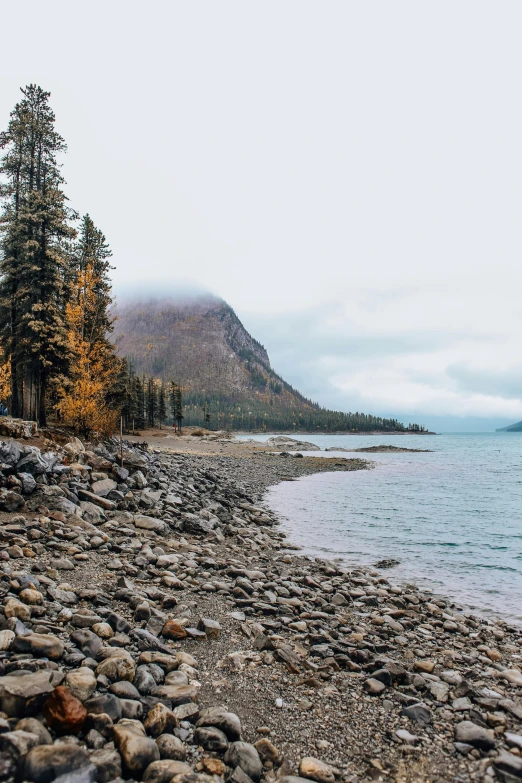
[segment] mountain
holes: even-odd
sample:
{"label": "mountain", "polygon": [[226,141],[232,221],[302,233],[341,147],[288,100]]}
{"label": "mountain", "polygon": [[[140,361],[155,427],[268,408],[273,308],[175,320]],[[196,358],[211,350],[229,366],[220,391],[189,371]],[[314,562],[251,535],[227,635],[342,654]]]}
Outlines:
{"label": "mountain", "polygon": [[522,421],[513,424],[506,427],[500,428],[499,428],[495,431],[500,432],[522,432]]}
{"label": "mountain", "polygon": [[384,419],[363,414],[348,414],[325,410],[298,392],[272,369],[266,349],[248,333],[231,307],[224,301],[210,294],[200,294],[195,296],[131,299],[119,304],[116,311],[115,338],[119,355],[131,361],[137,373],[167,381],[174,380],[184,388],[185,424],[202,424],[202,405],[209,404],[215,426],[249,430],[262,428],[277,430],[295,429],[340,431],[403,430],[403,425],[393,419]]}

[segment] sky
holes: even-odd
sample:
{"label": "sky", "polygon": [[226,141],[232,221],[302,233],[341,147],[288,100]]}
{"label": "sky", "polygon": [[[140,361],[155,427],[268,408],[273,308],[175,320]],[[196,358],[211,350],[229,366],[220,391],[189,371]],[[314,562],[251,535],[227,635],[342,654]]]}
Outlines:
{"label": "sky", "polygon": [[396,416],[440,429],[485,430],[522,419],[521,297],[522,211],[522,112],[520,97],[522,5],[517,1],[445,0],[430,1],[268,0],[259,3],[231,0],[90,2],[88,7],[58,0],[3,5],[2,78],[0,82],[0,129],[5,127],[21,86],[35,81],[50,92],[58,129],[69,144],[63,167],[70,204],[81,213],[89,212],[114,249],[114,287],[160,288],[165,294],[189,283],[218,294],[232,305],[250,332],[266,346],[275,369],[307,395],[330,407]]}

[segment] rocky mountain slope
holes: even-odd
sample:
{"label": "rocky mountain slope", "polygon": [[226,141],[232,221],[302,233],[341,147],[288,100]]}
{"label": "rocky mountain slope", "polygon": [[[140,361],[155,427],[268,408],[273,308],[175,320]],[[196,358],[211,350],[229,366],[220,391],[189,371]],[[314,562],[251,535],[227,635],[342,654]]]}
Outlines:
{"label": "rocky mountain slope", "polygon": [[137,373],[161,379],[166,382],[173,380],[183,387],[185,407],[185,424],[203,425],[202,406],[210,407],[212,414],[212,426],[241,430],[268,429],[283,431],[294,430],[348,431],[403,430],[403,425],[398,421],[359,414],[347,414],[327,410],[303,396],[273,370],[266,349],[249,334],[231,307],[224,301],[210,294],[181,298],[159,298],[128,301],[118,306],[115,333],[119,355],[131,360]]}
{"label": "rocky mountain slope", "polygon": [[278,406],[311,407],[311,403],[287,384],[273,371],[265,348],[248,333],[231,307],[222,300],[209,294],[181,299],[154,299],[132,302],[118,306],[115,334],[120,355],[132,359],[138,374],[152,375],[167,381],[173,378],[189,392],[235,400],[257,397],[267,404],[276,402]]}

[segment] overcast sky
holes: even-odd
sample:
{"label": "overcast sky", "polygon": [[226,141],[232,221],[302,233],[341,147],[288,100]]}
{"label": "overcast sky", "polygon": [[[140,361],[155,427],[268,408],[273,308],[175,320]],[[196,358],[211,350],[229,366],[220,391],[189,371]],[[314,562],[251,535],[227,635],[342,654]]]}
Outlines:
{"label": "overcast sky", "polygon": [[81,212],[88,211],[105,233],[114,251],[115,283],[160,284],[165,292],[187,279],[224,297],[268,350],[277,371],[323,404],[438,422],[457,415],[453,428],[475,427],[522,419],[521,294],[522,219],[522,113],[520,96],[522,7],[519,1],[446,0],[426,1],[299,0],[156,2],[91,0],[88,5],[51,0],[2,5],[2,77],[0,81],[0,128],[5,127],[20,86],[33,81],[51,92],[59,130],[69,145],[64,168],[71,204]]}

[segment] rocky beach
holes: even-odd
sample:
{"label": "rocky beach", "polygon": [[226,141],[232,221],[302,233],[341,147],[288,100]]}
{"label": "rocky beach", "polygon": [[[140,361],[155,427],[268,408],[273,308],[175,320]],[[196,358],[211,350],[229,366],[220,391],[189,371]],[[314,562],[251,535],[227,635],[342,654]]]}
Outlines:
{"label": "rocky beach", "polygon": [[365,470],[370,464],[363,459],[326,459],[269,453],[268,448],[230,443],[226,438],[150,438],[91,445],[48,431],[39,433],[22,422],[11,424],[0,444],[0,780],[39,783],[106,783],[118,779],[166,783],[285,783],[381,780],[398,781],[514,781],[522,779],[522,633],[519,628],[464,612],[444,598],[391,582],[385,568],[357,569],[301,555],[280,530],[276,516],[262,503],[266,487],[321,471]]}

